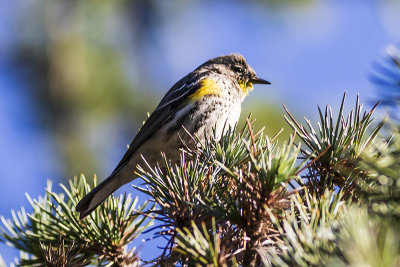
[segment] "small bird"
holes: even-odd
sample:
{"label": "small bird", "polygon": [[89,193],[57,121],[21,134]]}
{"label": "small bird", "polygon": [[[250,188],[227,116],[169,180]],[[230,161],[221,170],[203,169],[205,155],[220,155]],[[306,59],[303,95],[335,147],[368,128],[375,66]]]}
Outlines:
{"label": "small bird", "polygon": [[178,162],[180,158],[179,148],[183,146],[183,142],[187,145],[195,145],[192,136],[197,136],[201,141],[213,135],[215,130],[216,136],[222,136],[225,131],[237,123],[241,112],[241,103],[253,88],[253,84],[270,84],[270,82],[257,77],[256,73],[247,63],[243,56],[239,54],[230,54],[209,60],[181,79],[169,90],[134,138],[124,156],[109,177],[98,185],[77,204],[76,211],[80,212],[81,219],[89,214],[119,187],[137,178],[134,173],[138,164],[143,162],[143,157],[150,166],[155,166],[161,158],[161,152],[165,153],[166,157],[173,162]]}

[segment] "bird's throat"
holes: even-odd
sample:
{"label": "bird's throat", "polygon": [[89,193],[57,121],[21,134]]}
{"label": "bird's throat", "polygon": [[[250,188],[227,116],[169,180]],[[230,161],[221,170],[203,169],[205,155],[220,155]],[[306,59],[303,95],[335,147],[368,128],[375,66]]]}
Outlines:
{"label": "bird's throat", "polygon": [[239,83],[239,85],[241,89],[244,94],[244,96],[246,96],[250,93],[249,92],[253,90],[253,84],[250,82],[245,82],[240,80]]}

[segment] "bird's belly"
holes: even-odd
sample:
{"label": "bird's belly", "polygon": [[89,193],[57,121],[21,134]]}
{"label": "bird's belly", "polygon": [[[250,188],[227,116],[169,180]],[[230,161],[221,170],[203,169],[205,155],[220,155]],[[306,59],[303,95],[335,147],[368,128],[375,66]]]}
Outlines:
{"label": "bird's belly", "polygon": [[230,128],[233,129],[239,118],[240,114],[240,106],[239,109],[236,108],[228,110],[222,108],[218,110],[218,109],[212,112],[205,117],[204,117],[202,122],[200,122],[197,128],[191,130],[195,134],[202,140],[211,138],[215,136],[218,141],[224,133],[225,134]]}
{"label": "bird's belly", "polygon": [[[215,135],[218,140],[229,128],[233,128],[238,121],[241,110],[240,102],[236,103],[227,101],[221,101],[217,98],[209,100],[207,105],[197,103],[193,103],[178,111],[175,117],[169,122],[138,149],[138,154],[142,154],[148,164],[154,166],[157,162],[161,164],[161,152],[165,152],[167,159],[173,162],[178,162],[180,159],[180,148],[184,146],[193,146],[197,138],[203,141]],[[139,162],[143,165],[143,161],[141,158]]]}
{"label": "bird's belly", "polygon": [[210,97],[209,99],[203,100],[208,104],[197,104],[196,108],[194,108],[192,113],[187,120],[184,121],[183,125],[190,133],[195,135],[202,140],[215,136],[218,140],[229,128],[233,128],[237,122],[238,122],[241,110],[241,103],[238,101],[232,101],[232,99],[224,100],[219,97]]}

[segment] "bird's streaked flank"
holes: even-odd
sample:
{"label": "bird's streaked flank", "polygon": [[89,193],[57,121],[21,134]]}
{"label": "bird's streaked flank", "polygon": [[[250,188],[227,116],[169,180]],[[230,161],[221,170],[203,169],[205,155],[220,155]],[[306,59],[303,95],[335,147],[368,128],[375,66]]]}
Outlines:
{"label": "bird's streaked flank", "polygon": [[143,164],[142,155],[150,166],[154,166],[161,158],[161,152],[165,153],[168,159],[174,162],[179,160],[180,156],[179,148],[182,147],[182,140],[186,145],[193,146],[194,142],[190,135],[196,135],[202,140],[213,135],[215,130],[216,136],[221,136],[230,127],[234,127],[239,118],[241,110],[241,103],[253,88],[253,84],[270,84],[268,81],[258,78],[254,70],[250,67],[242,56],[238,54],[217,57],[206,62],[177,82],[166,94],[130,144],[129,148],[115,169],[108,178],[98,185],[77,204],[76,209],[80,214],[81,219],[89,214],[119,187],[137,178],[134,173],[138,164]]}

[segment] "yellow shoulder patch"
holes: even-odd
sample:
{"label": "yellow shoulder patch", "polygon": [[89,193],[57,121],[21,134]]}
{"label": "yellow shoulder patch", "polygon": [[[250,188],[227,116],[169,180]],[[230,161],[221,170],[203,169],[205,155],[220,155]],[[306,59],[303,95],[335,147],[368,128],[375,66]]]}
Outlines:
{"label": "yellow shoulder patch", "polygon": [[198,100],[202,98],[203,96],[208,95],[214,94],[219,95],[221,94],[221,89],[218,83],[216,82],[212,79],[207,79],[207,78],[201,81],[201,86],[196,92],[189,96],[189,99],[192,100]]}

